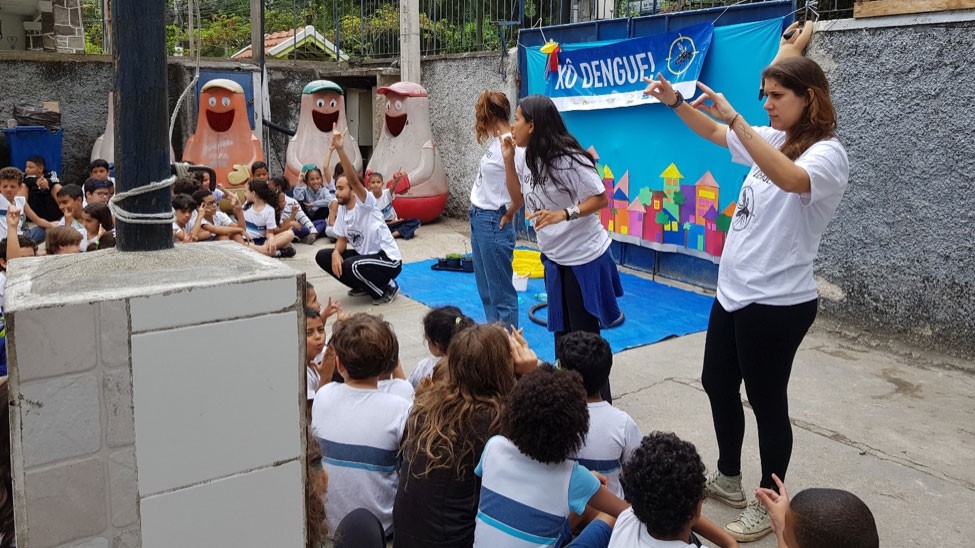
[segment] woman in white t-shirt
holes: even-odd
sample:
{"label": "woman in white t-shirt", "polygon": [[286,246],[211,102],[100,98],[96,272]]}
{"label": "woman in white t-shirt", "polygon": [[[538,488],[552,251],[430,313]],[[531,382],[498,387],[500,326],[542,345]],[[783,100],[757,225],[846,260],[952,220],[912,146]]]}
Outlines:
{"label": "woman in white t-shirt", "polygon": [[[472,253],[476,285],[488,322],[500,322],[504,325],[518,327],[518,295],[512,283],[512,261],[516,238],[512,217],[521,205],[521,194],[509,195],[499,136],[510,135],[510,102],[503,93],[496,91],[483,91],[479,97],[475,109],[475,132],[479,144],[489,143],[479,163],[478,172],[471,189],[469,216],[470,220]],[[515,151],[516,176],[520,178],[525,174],[524,149],[518,147]]]}
{"label": "woman in white t-shirt", "polygon": [[705,349],[702,382],[710,400],[719,450],[717,467],[708,478],[708,495],[745,511],[726,528],[739,541],[757,540],[772,531],[768,515],[756,499],[748,502],[741,484],[740,460],[745,421],[739,393],[742,380],[756,418],[762,467],[761,487],[775,489],[772,474],[784,479],[791,455],[793,438],[788,411],[787,388],[795,353],[817,314],[818,296],[812,268],[822,234],[836,210],[848,182],[849,168],[846,152],[835,136],[836,118],[825,74],[815,62],[800,56],[778,61],[763,71],[763,88],[771,127],[752,127],[722,95],[701,84],[702,95],[688,105],[663,77],[649,81],[646,92],[672,108],[685,123],[699,135],[732,151],[732,161],[752,167],[744,181],[721,259],[716,300],[711,310]]}
{"label": "woman in white t-shirt", "polygon": [[[548,301],[548,330],[555,333],[556,342],[567,333],[575,331],[598,333],[618,320],[622,316],[616,300],[623,294],[617,267],[609,251],[610,239],[596,214],[608,204],[605,186],[598,176],[593,159],[569,132],[552,100],[542,95],[532,95],[522,99],[516,111],[511,136],[503,139],[502,150],[506,168],[508,191],[514,197],[520,194],[526,209],[526,218],[533,223],[542,257]],[[515,145],[524,147],[527,171],[523,177],[517,177]],[[608,382],[601,392],[604,400],[612,402]]]}

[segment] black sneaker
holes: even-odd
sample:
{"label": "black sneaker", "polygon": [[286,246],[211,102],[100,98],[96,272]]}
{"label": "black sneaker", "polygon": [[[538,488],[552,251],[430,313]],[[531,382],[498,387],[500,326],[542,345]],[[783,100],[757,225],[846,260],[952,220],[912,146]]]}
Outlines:
{"label": "black sneaker", "polygon": [[281,258],[291,258],[296,255],[296,251],[293,246],[289,246],[284,248],[278,249],[277,256]]}
{"label": "black sneaker", "polygon": [[366,295],[369,293],[364,289],[352,289],[347,292],[348,296],[352,297],[356,297]]}
{"label": "black sneaker", "polygon": [[391,302],[395,299],[398,294],[399,290],[398,284],[393,284],[387,288],[386,292],[380,297],[373,300],[373,305],[382,305],[387,304]]}

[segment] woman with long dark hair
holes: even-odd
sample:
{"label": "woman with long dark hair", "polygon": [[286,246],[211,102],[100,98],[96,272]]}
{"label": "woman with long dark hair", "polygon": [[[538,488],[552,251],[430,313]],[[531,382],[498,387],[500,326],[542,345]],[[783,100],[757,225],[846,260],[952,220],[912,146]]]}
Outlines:
{"label": "woman with long dark hair", "polygon": [[745,424],[739,389],[743,381],[757,423],[762,473],[760,487],[774,490],[773,473],[784,480],[792,450],[793,439],[788,410],[788,384],[795,353],[817,314],[818,294],[812,268],[822,234],[837,208],[848,182],[849,166],[845,149],[835,136],[836,114],[830,98],[827,77],[813,60],[794,56],[767,67],[762,76],[770,127],[752,127],[724,96],[701,84],[702,96],[688,104],[662,76],[648,82],[646,92],[670,107],[698,135],[730,150],[734,162],[749,166],[720,262],[716,299],[710,314],[701,380],[710,400],[719,453],[716,469],[711,473],[706,487],[710,497],[745,511],[726,528],[739,541],[758,540],[772,531],[766,510],[756,500],[748,501],[741,484],[741,453]]}
{"label": "woman with long dark hair", "polygon": [[[500,322],[506,326],[518,327],[518,297],[512,282],[512,261],[516,238],[512,217],[521,205],[521,194],[509,195],[505,167],[501,152],[501,137],[510,134],[511,107],[507,97],[499,91],[483,91],[479,97],[475,109],[475,133],[479,144],[488,143],[488,148],[479,163],[478,172],[471,189],[469,210],[472,253],[476,285],[484,309],[487,322]],[[525,172],[524,149],[518,149],[515,156],[516,176],[523,176]]]}
{"label": "woman with long dark hair", "polygon": [[[605,186],[597,173],[594,160],[570,133],[551,99],[540,95],[531,95],[521,100],[515,114],[512,137],[503,140],[502,147],[507,173],[508,191],[513,196],[522,195],[526,210],[526,218],[533,223],[542,257],[548,301],[548,330],[555,333],[556,341],[570,331],[583,331],[597,333],[617,320],[621,313],[616,299],[623,294],[617,267],[609,251],[611,241],[596,214],[608,204]],[[516,176],[515,145],[526,148],[525,160],[529,172],[520,182]],[[608,382],[602,393],[604,400],[611,401]]]}

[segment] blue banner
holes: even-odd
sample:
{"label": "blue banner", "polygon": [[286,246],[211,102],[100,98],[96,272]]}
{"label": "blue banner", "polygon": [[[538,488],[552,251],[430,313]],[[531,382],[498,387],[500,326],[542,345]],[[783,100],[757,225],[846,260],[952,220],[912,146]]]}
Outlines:
{"label": "blue banner", "polygon": [[[683,253],[718,262],[747,167],[732,163],[729,152],[694,134],[671,110],[659,104],[620,109],[566,112],[563,118],[570,132],[597,157],[597,165],[611,202],[600,214],[601,221],[615,240],[658,250]],[[768,118],[758,97],[761,72],[776,53],[783,26],[782,18],[715,28],[711,45],[700,75],[701,81],[724,95],[753,126],[768,125]],[[688,101],[699,94],[684,93]],[[540,92],[529,84],[529,92]]]}
{"label": "blue banner", "polygon": [[589,110],[624,107],[658,102],[654,97],[642,95],[646,85],[642,79],[662,73],[685,97],[693,94],[711,42],[714,28],[711,22],[654,35],[618,41],[563,46],[557,54],[558,66],[549,70],[549,55],[542,53],[538,47],[527,49],[529,92],[550,96],[560,111]]}

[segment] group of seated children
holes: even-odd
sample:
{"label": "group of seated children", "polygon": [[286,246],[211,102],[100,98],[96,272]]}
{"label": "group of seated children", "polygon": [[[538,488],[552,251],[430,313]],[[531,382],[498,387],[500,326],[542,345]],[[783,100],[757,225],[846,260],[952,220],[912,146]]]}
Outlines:
{"label": "group of seated children", "polygon": [[[557,367],[540,362],[518,331],[509,332],[497,325],[478,325],[455,307],[434,308],[424,319],[424,336],[434,357],[420,362],[409,379],[417,388],[398,392],[384,388],[384,379],[405,377],[399,363],[397,337],[389,323],[366,313],[346,315],[331,300],[321,311],[313,288],[306,299],[309,415],[314,457],[309,483],[309,531],[317,532],[308,545],[319,547],[327,536],[338,546],[414,548],[425,547],[611,547],[616,548],[700,546],[702,540],[721,547],[737,546],[737,541],[703,515],[705,468],[695,446],[671,433],[654,432],[644,438],[630,415],[604,401],[600,392],[608,380],[613,360],[609,344],[596,333],[567,333],[556,346]],[[806,490],[790,501],[783,484],[757,494],[768,508],[780,547],[874,547],[879,545],[873,516],[859,498],[840,490]],[[326,318],[336,317],[326,346]]]}

